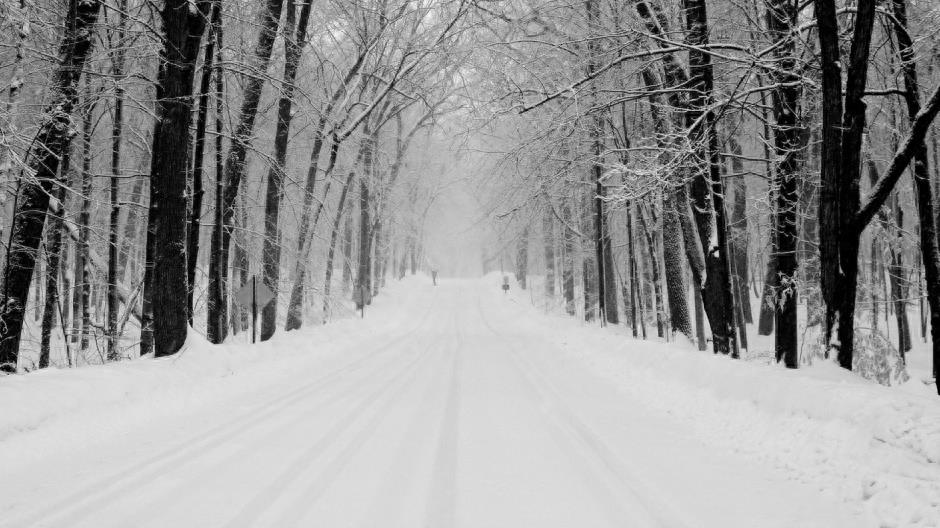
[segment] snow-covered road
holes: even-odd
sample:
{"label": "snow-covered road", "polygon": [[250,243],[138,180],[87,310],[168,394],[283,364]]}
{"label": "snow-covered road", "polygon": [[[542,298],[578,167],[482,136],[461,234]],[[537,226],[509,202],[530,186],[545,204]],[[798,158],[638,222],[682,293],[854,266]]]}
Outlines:
{"label": "snow-covered road", "polygon": [[[68,423],[56,425],[58,442],[42,441],[28,464],[7,466],[0,481],[0,527],[236,527],[245,526],[542,528],[553,527],[866,527],[859,507],[826,499],[811,487],[789,479],[782,473],[698,440],[684,423],[636,401],[562,352],[556,335],[515,324],[509,298],[479,281],[443,281],[440,287],[417,286],[409,303],[376,307],[357,334],[355,321],[339,352],[328,361],[317,358],[316,331],[307,334],[309,349],[284,360],[289,368],[267,372],[249,384],[252,374],[241,373],[213,398],[143,420],[129,412],[112,413],[118,424],[99,420],[94,442],[84,442],[89,434]],[[395,325],[367,326],[372,318],[389,317]]]}

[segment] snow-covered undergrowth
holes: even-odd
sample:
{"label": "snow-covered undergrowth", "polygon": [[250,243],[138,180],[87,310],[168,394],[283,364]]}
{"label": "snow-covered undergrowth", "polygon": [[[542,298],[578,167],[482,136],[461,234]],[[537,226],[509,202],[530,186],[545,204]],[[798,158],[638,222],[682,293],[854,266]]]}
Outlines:
{"label": "snow-covered undergrowth", "polygon": [[[733,360],[698,351],[690,343],[667,343],[633,340],[623,327],[600,330],[563,316],[541,317],[544,310],[531,306],[528,292],[515,289],[510,293],[512,317],[521,325],[532,325],[545,339],[617,386],[618,390],[645,405],[685,423],[703,441],[729,449],[775,467],[794,479],[807,483],[834,500],[862,505],[880,527],[940,527],[940,401],[933,389],[915,378],[898,387],[885,387],[850,373],[827,361],[794,371],[777,366]],[[486,277],[494,291],[500,278],[495,275]],[[781,504],[781,508],[799,508],[799,504]]]}
{"label": "snow-covered undergrowth", "polygon": [[295,369],[308,369],[313,372],[327,371],[345,363],[358,346],[381,347],[386,336],[405,332],[410,325],[409,316],[426,310],[430,300],[426,295],[401,295],[415,281],[431,281],[421,275],[390,284],[367,309],[365,320],[350,318],[286,333],[280,330],[272,340],[254,345],[244,344],[242,334],[221,345],[211,345],[198,332],[191,330],[184,349],[177,355],[166,358],[133,360],[103,365],[90,365],[72,369],[51,368],[22,375],[0,377],[0,401],[4,405],[0,417],[0,467],[23,464],[49,453],[61,451],[63,445],[83,446],[159,419],[197,410],[273,384]]}

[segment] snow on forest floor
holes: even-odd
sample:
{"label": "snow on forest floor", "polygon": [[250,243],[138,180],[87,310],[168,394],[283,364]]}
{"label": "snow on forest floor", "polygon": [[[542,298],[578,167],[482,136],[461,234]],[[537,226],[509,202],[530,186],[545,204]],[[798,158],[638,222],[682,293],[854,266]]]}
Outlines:
{"label": "snow on forest floor", "polygon": [[178,357],[36,372],[0,378],[0,469],[0,526],[304,526],[512,526],[712,526],[771,527],[940,526],[940,401],[919,380],[898,388],[878,386],[825,362],[796,371],[694,351],[692,345],[632,340],[623,327],[600,329],[531,306],[531,291],[499,292],[499,274],[479,280],[444,280],[436,289],[422,275],[391,284],[366,311],[366,319],[351,318],[286,334],[261,344],[211,346],[194,334]]}

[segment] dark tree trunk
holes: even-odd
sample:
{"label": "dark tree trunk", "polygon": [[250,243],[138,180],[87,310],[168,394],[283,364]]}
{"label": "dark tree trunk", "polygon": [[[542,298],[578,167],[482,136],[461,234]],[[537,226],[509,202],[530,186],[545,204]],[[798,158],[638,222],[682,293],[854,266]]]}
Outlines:
{"label": "dark tree trunk", "polygon": [[661,338],[665,337],[664,311],[664,307],[662,291],[662,281],[660,275],[660,264],[657,256],[658,251],[654,233],[647,222],[646,216],[643,212],[643,208],[638,208],[637,212],[640,224],[640,228],[643,233],[649,259],[650,275],[650,279],[652,283],[653,294],[652,299],[655,304],[655,314],[657,329],[657,336]]}
{"label": "dark tree trunk", "polygon": [[151,168],[151,196],[148,235],[153,241],[153,267],[151,282],[144,287],[152,290],[150,298],[153,312],[153,347],[155,358],[175,354],[184,344],[188,331],[187,266],[186,244],[187,240],[187,180],[194,73],[209,5],[207,1],[199,1],[198,10],[191,10],[191,4],[181,0],[167,0],[161,12],[165,40],[158,77],[156,111],[158,118],[154,129]]}
{"label": "dark tree trunk", "polygon": [[728,141],[731,150],[730,165],[731,175],[729,179],[733,197],[730,217],[730,247],[732,258],[732,273],[734,280],[735,294],[742,318],[738,326],[753,323],[748,286],[749,267],[748,262],[748,224],[746,208],[747,194],[747,188],[743,164],[741,159],[742,149],[733,134]]}
{"label": "dark tree trunk", "polygon": [[224,314],[220,307],[227,304],[224,285],[227,281],[228,269],[227,264],[233,230],[232,227],[239,187],[246,170],[246,158],[253,139],[253,132],[262,90],[266,77],[262,74],[267,71],[278,28],[282,7],[282,0],[266,0],[262,15],[261,26],[253,56],[258,74],[249,77],[245,85],[244,96],[231,146],[225,162],[224,177],[224,186],[221,205],[222,213],[221,223],[214,226],[213,236],[220,238],[221,247],[218,252],[213,251],[210,256],[210,274],[221,273],[220,277],[214,277],[219,286],[210,289],[208,328],[207,336],[211,342],[218,343],[225,339],[224,324]]}
{"label": "dark tree trunk", "polygon": [[[327,262],[324,285],[324,300],[323,311],[325,322],[331,315],[331,285],[333,269],[333,262],[335,251],[336,242],[340,227],[345,211],[345,204],[349,189],[355,176],[355,170],[349,172],[341,190],[339,200],[331,234],[331,239],[327,257]],[[350,239],[348,246],[344,243],[344,251],[348,248],[351,252],[351,236],[352,230],[351,215],[345,214],[347,221],[346,225]],[[351,256],[344,253],[344,286],[346,283],[346,276]]]}
{"label": "dark tree trunk", "polygon": [[118,279],[129,283],[134,280],[134,270],[129,269],[129,263],[134,261],[130,258],[136,248],[137,236],[140,216],[139,209],[144,206],[142,200],[145,177],[141,176],[135,176],[133,186],[130,195],[130,205],[125,208],[124,229],[121,238],[120,251],[118,257]]}
{"label": "dark tree trunk", "polygon": [[[940,395],[940,376],[936,376],[940,368],[940,247],[940,240],[937,225],[940,219],[935,210],[936,198],[931,187],[926,144],[922,136],[915,148],[913,171],[917,202],[920,231],[920,246],[927,286],[927,297],[929,304],[933,362],[933,367],[937,390]],[[901,68],[905,86],[905,97],[909,118],[913,124],[921,109],[918,82],[913,45],[907,26],[906,0],[893,0],[894,15],[897,21],[896,32],[902,64]],[[936,156],[936,137],[934,137],[934,147]]]}
{"label": "dark tree trunk", "polygon": [[149,220],[154,214],[152,208],[148,208],[148,220],[146,230],[144,258],[144,281],[141,310],[140,351],[140,357],[154,352],[154,346],[153,291],[153,281],[156,240],[154,227]]}
{"label": "dark tree trunk", "polygon": [[865,115],[865,105],[862,98],[867,78],[868,58],[875,2],[871,0],[860,0],[856,17],[845,94],[845,116],[843,110],[839,31],[834,0],[818,0],[815,5],[822,77],[822,120],[821,187],[818,212],[822,294],[826,305],[825,328],[827,347],[836,349],[840,366],[852,370],[854,343],[854,319],[857,276],[858,235],[852,226],[859,202],[859,158]]}
{"label": "dark tree trunk", "polygon": [[682,233],[676,207],[674,192],[667,189],[664,199],[663,228],[663,255],[671,325],[672,329],[684,335],[690,340],[694,339],[686,295],[686,286],[684,274],[684,261]]}
{"label": "dark tree trunk", "polygon": [[[330,161],[324,175],[326,182],[322,198],[317,205],[311,222],[309,214],[309,209],[305,207],[298,238],[298,259],[295,267],[294,280],[289,301],[285,325],[286,332],[302,327],[303,311],[303,295],[304,285],[306,281],[307,257],[312,246],[314,233],[325,202],[329,196],[332,182],[330,178],[336,161],[340,144],[337,138],[331,148]],[[311,196],[314,189],[313,183],[314,179],[312,174],[308,174],[307,189]],[[313,163],[310,170],[315,170]],[[305,197],[305,206],[307,205]]]}
{"label": "dark tree trunk", "polygon": [[5,259],[3,289],[0,293],[0,372],[16,373],[21,333],[27,299],[48,209],[50,195],[53,191],[60,159],[70,143],[71,113],[78,97],[76,87],[87,57],[90,51],[101,4],[100,0],[69,0],[65,29],[58,51],[60,61],[52,79],[50,100],[27,160],[29,170],[33,177],[25,180],[17,196]]}
{"label": "dark tree trunk", "polygon": [[[225,294],[228,286],[227,275],[228,258],[222,259],[221,255],[224,230],[214,228],[211,235],[207,295],[207,337],[210,342],[221,342],[225,339],[227,327],[228,309]],[[219,25],[214,28],[215,52],[215,129],[216,133],[215,146],[215,193],[214,222],[215,226],[222,225],[224,192],[223,115],[225,94],[224,87],[224,74],[221,64],[221,51],[223,43],[223,27]]]}
{"label": "dark tree trunk", "polygon": [[91,93],[90,82],[86,76],[84,95],[82,135],[81,203],[78,221],[79,236],[76,242],[76,253],[75,272],[76,276],[73,324],[73,332],[79,341],[79,351],[82,358],[88,349],[89,335],[91,331],[90,312],[91,280],[89,246],[91,199],[93,191],[93,180],[91,172],[92,154],[93,112],[96,100]]}
{"label": "dark tree trunk", "polygon": [[619,324],[619,314],[615,272],[611,239],[611,234],[609,222],[610,218],[606,206],[602,212],[604,216],[602,225],[603,235],[601,242],[603,246],[603,283],[605,303],[606,322],[612,324]]}
{"label": "dark tree trunk", "polygon": [[[262,280],[277,296],[280,284],[280,256],[279,210],[283,192],[283,182],[291,122],[294,85],[300,61],[301,51],[305,43],[307,27],[313,0],[301,0],[300,16],[295,29],[294,18],[294,0],[288,0],[284,31],[285,60],[282,89],[279,101],[275,137],[274,164],[269,171],[265,198],[265,233],[262,252]],[[262,341],[269,339],[275,333],[277,316],[277,298],[263,308],[260,335]]]}
{"label": "dark tree trunk", "polygon": [[[46,254],[46,292],[42,318],[39,368],[47,368],[50,363],[50,343],[53,329],[55,325],[55,317],[61,305],[59,294],[59,279],[64,263],[61,258],[63,243],[63,217],[56,213],[46,227],[46,238],[45,242]],[[55,200],[61,203],[65,198],[65,190],[69,183],[70,149],[68,145],[62,154],[59,179],[64,184],[56,186],[54,196]],[[64,346],[68,347],[69,342],[65,341]],[[64,318],[60,321],[65,324]]]}
{"label": "dark tree trunk", "polygon": [[[353,218],[351,213],[346,213],[343,231],[342,251],[343,265],[342,278],[343,292],[347,293],[351,291],[352,281],[352,269],[353,231]],[[404,277],[405,273],[405,256],[403,253],[402,258],[402,264],[400,272],[400,278]]]}
{"label": "dark tree trunk", "polygon": [[583,293],[584,321],[590,322],[598,318],[599,296],[598,285],[599,281],[597,259],[598,254],[596,248],[597,236],[596,232],[594,194],[593,185],[590,185],[591,191],[583,194],[580,205],[580,229],[584,236],[580,239],[581,247],[582,281]]}
{"label": "dark tree trunk", "polygon": [[[902,359],[911,349],[911,335],[907,313],[907,301],[908,289],[905,275],[907,271],[904,265],[901,247],[892,247],[890,251],[890,263],[888,269],[890,280],[892,302],[898,330],[898,349]],[[898,211],[896,218],[898,230],[903,228],[902,212]]]}
{"label": "dark tree trunk", "polygon": [[725,194],[719,171],[718,146],[715,115],[711,109],[713,86],[713,69],[710,55],[701,49],[709,45],[706,0],[684,0],[688,41],[694,47],[689,50],[690,86],[689,111],[686,115],[687,125],[691,128],[690,135],[696,147],[699,167],[691,182],[691,197],[694,203],[695,219],[705,258],[706,277],[703,282],[700,275],[696,275],[696,282],[702,285],[702,294],[705,311],[710,323],[714,351],[736,357],[738,350],[727,238],[727,226],[724,199]]}
{"label": "dark tree trunk", "polygon": [[778,288],[779,280],[779,276],[777,270],[777,262],[775,252],[775,246],[772,246],[768,259],[766,269],[761,295],[761,306],[758,323],[758,334],[765,336],[771,335],[774,331],[776,313],[775,304],[775,293]]}
{"label": "dark tree trunk", "polygon": [[696,336],[698,348],[701,352],[707,350],[707,341],[705,329],[704,312],[704,308],[701,295],[701,289],[693,287],[693,299],[695,310]]}
{"label": "dark tree trunk", "polygon": [[543,214],[542,227],[545,268],[545,294],[549,302],[552,303],[555,295],[555,253],[554,249],[555,239],[553,218],[551,208],[551,204],[547,203],[546,208]]}
{"label": "dark tree trunk", "polygon": [[363,169],[359,176],[359,212],[360,216],[359,229],[359,249],[355,299],[357,311],[365,305],[371,304],[371,287],[369,283],[371,275],[371,223],[370,216],[371,210],[370,187],[369,179],[372,174],[372,167],[375,145],[376,145],[375,136],[370,136],[363,158]]}
{"label": "dark tree trunk", "polygon": [[214,65],[216,36],[221,23],[221,0],[213,0],[211,12],[211,34],[207,37],[203,57],[203,62],[199,93],[192,172],[192,198],[187,240],[187,268],[189,323],[192,324],[196,279],[195,275],[199,251],[199,240],[204,192],[204,158],[212,73],[215,71]]}
{"label": "dark tree trunk", "polygon": [[112,58],[112,71],[115,82],[115,100],[113,109],[110,196],[110,206],[108,248],[107,291],[107,328],[108,336],[107,357],[110,362],[120,359],[119,345],[120,339],[118,324],[118,311],[120,303],[117,289],[119,281],[119,225],[121,208],[118,194],[121,175],[121,148],[123,132],[123,112],[125,92],[123,85],[123,79],[125,67],[126,46],[125,37],[127,22],[127,0],[120,0],[118,4],[118,23],[116,43],[117,47]]}
{"label": "dark tree trunk", "polygon": [[626,206],[626,234],[628,250],[628,259],[627,271],[630,294],[629,305],[629,315],[631,323],[632,335],[634,338],[638,338],[638,300],[639,296],[636,269],[636,259],[637,261],[636,246],[633,234],[633,209],[632,205],[629,201]]}
{"label": "dark tree trunk", "polygon": [[[606,226],[605,200],[606,190],[602,181],[604,147],[602,138],[604,131],[604,123],[602,115],[599,111],[594,111],[590,128],[592,156],[593,157],[591,171],[594,194],[593,198],[594,228],[594,240],[598,317],[602,324],[618,322],[615,290],[612,286],[610,268],[612,263],[610,241]],[[597,0],[587,0],[585,5],[589,27],[592,35],[599,30],[600,10]],[[598,40],[590,38],[587,43],[588,55],[587,72],[590,77],[598,70]],[[596,87],[592,80],[590,87],[591,99],[596,101]],[[613,303],[608,299],[613,296]]]}
{"label": "dark tree trunk", "polygon": [[566,202],[562,204],[561,211],[563,224],[562,228],[564,242],[563,246],[562,269],[562,286],[565,302],[565,310],[568,315],[574,316],[576,312],[575,303],[574,278],[575,254],[576,254],[575,241],[576,235],[570,227],[572,216],[569,204]]}
{"label": "dark tree trunk", "polygon": [[528,260],[529,230],[527,225],[517,241],[516,264],[515,278],[521,289],[526,289],[526,285],[528,265]]}
{"label": "dark tree trunk", "polygon": [[233,334],[250,329],[251,315],[247,307],[239,305],[234,298],[235,293],[246,285],[250,279],[250,267],[248,251],[248,237],[247,200],[245,194],[241,192],[238,202],[235,223],[233,227],[234,235],[233,263],[234,279],[231,283],[231,293],[230,298],[232,303],[231,312],[231,323]]}
{"label": "dark tree trunk", "polygon": [[798,228],[797,210],[799,202],[798,195],[798,178],[800,171],[800,153],[805,146],[803,142],[804,135],[800,121],[802,89],[797,72],[796,43],[792,32],[797,25],[798,6],[787,0],[773,0],[768,6],[768,30],[775,43],[774,52],[779,69],[771,73],[778,87],[772,92],[774,121],[774,154],[779,161],[774,176],[776,204],[773,237],[774,253],[773,258],[776,268],[776,287],[774,291],[775,321],[775,357],[778,362],[783,361],[788,368],[798,368],[797,308],[797,284],[796,280]]}
{"label": "dark tree trunk", "polygon": [[[885,174],[869,194],[864,205],[860,204],[859,188],[862,140],[865,129],[865,105],[864,101],[875,7],[874,0],[860,0],[856,14],[847,77],[844,91],[845,103],[843,113],[838,26],[834,2],[830,0],[816,0],[816,15],[819,39],[821,45],[820,62],[823,74],[823,137],[821,174],[822,188],[819,201],[821,272],[821,285],[826,308],[826,338],[829,349],[837,349],[839,364],[850,371],[853,367],[855,298],[857,286],[859,241],[862,232],[885,202],[909,163],[921,146],[930,124],[940,109],[940,89],[934,92],[926,107],[912,118],[912,126],[900,149],[894,156]],[[936,240],[931,236],[928,243]]]}

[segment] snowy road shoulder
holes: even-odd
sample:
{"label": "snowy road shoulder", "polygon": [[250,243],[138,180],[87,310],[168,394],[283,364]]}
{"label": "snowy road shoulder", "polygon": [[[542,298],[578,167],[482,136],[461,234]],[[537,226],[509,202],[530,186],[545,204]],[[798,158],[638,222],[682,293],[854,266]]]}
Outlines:
{"label": "snowy road shoulder", "polygon": [[411,332],[433,305],[433,293],[421,289],[417,295],[410,292],[409,281],[397,283],[375,301],[370,316],[364,320],[353,318],[287,333],[280,332],[270,341],[253,345],[242,343],[244,337],[238,336],[223,345],[212,345],[193,330],[180,354],[166,358],[86,366],[75,369],[47,369],[23,375],[0,377],[0,399],[5,407],[0,419],[0,466],[10,471],[40,459],[64,455],[66,444],[90,446],[132,433],[161,419],[169,420],[239,398],[245,399],[247,405],[296,371],[325,372],[342,368],[360,351],[367,353],[384,346],[389,339]]}
{"label": "snowy road shoulder", "polygon": [[542,315],[518,292],[518,297],[500,295],[491,277],[490,298],[496,319],[511,321],[523,332],[537,335],[564,352],[558,360],[586,367],[634,401],[689,427],[695,436],[707,443],[773,467],[787,477],[819,490],[827,498],[861,509],[881,527],[940,527],[940,408],[935,395],[920,387],[892,388],[871,383],[828,363],[795,371],[778,367],[738,361],[692,350],[683,345],[631,339],[624,328],[596,329],[568,318]]}

